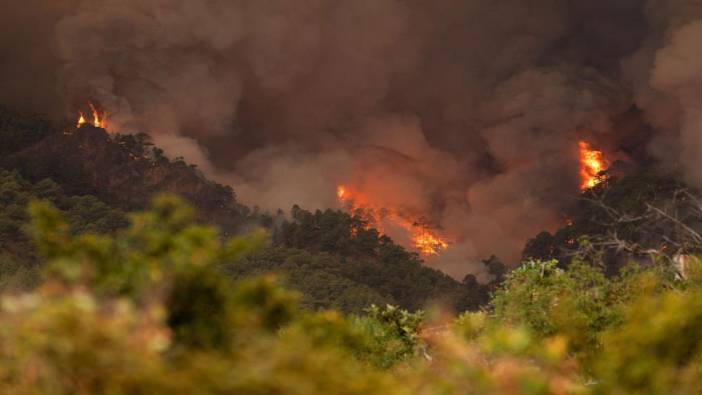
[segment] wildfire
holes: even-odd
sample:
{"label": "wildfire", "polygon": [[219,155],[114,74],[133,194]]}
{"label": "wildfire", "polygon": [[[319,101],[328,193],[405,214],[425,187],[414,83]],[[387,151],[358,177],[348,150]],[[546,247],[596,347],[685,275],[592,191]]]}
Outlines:
{"label": "wildfire", "polygon": [[600,173],[607,169],[608,164],[601,151],[593,149],[590,144],[584,141],[579,141],[580,161],[581,191],[594,187],[603,181],[603,178]]}
{"label": "wildfire", "polygon": [[77,128],[79,128],[85,124],[87,122],[83,114],[81,113],[78,114],[80,115],[77,124]]}
{"label": "wildfire", "polygon": [[425,227],[419,227],[413,224],[413,230],[412,241],[414,245],[422,254],[429,255],[437,255],[441,250],[446,250],[449,246],[447,242],[439,238],[439,236],[431,232]]}
{"label": "wildfire", "polygon": [[[106,129],[107,127],[106,116],[107,118],[107,113],[103,111],[102,115],[100,114],[92,103],[88,103],[91,110],[92,116],[92,120],[91,125],[97,128],[101,128]],[[77,129],[88,123],[83,113],[79,111],[79,118],[77,122]]]}
{"label": "wildfire", "polygon": [[341,185],[337,187],[337,195],[338,199],[350,212],[363,211],[364,215],[364,219],[368,221],[369,226],[376,228],[380,233],[384,233],[383,226],[381,221],[386,220],[403,229],[409,234],[413,248],[417,250],[420,254],[425,256],[438,255],[441,251],[446,250],[449,246],[448,242],[421,220],[413,219],[406,214],[402,214],[397,210],[390,208],[380,207],[372,204],[360,194],[356,193],[351,193],[348,187]]}
{"label": "wildfire", "polygon": [[337,189],[337,196],[340,201],[342,201],[346,200],[345,198],[346,192],[346,188],[343,186],[338,186]]}

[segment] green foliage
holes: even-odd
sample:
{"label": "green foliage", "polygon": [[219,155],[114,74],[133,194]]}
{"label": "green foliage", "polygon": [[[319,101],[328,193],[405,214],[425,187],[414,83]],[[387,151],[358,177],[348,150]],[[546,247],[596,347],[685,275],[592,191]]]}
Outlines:
{"label": "green foliage", "polygon": [[[335,308],[347,312],[359,313],[370,304],[394,304],[414,311],[436,301],[459,311],[476,308],[487,301],[486,289],[473,280],[461,283],[440,272],[426,267],[419,258],[368,227],[360,217],[333,211],[308,212],[297,207],[293,209],[291,220],[283,224],[237,203],[233,189],[213,182],[181,161],[167,159],[160,148],[154,146],[147,135],[109,135],[102,130],[89,127],[59,133],[39,117],[23,115],[0,109],[0,167],[13,169],[12,180],[0,180],[0,197],[4,186],[16,199],[0,208],[0,251],[31,268],[41,265],[22,230],[27,221],[26,206],[31,199],[46,199],[63,212],[72,232],[82,234],[111,233],[126,226],[126,219],[120,210],[130,211],[144,209],[155,192],[170,191],[188,200],[198,211],[198,220],[219,226],[223,236],[238,234],[241,230],[264,224],[274,231],[273,240],[277,248],[261,252],[239,268],[224,268],[238,277],[273,272],[282,276],[285,284],[303,293],[301,305],[316,310]],[[238,259],[230,258],[227,263],[235,263]]]}
{"label": "green foliage", "polygon": [[134,393],[154,393],[163,392],[168,384],[167,372],[159,361],[161,353],[169,346],[168,332],[160,325],[159,311],[138,309],[128,301],[100,301],[87,290],[73,289],[59,289],[47,287],[39,291],[15,296],[3,296],[0,315],[3,325],[0,331],[0,385],[5,393],[18,394],[67,394]]}
{"label": "green foliage", "polygon": [[469,325],[477,325],[467,332],[471,334],[467,337],[443,334],[431,341],[432,362],[401,372],[403,382],[410,384],[412,393],[432,394],[436,393],[447,394],[573,394],[588,393],[579,372],[578,364],[567,354],[567,343],[563,337],[540,339],[526,328],[505,326],[494,323],[483,322],[485,316],[474,315],[464,318],[462,323],[454,323],[455,327],[465,327],[468,321],[472,321]]}
{"label": "green foliage", "polygon": [[454,321],[451,326],[451,331],[462,338],[472,340],[478,338],[487,328],[489,321],[487,314],[483,311],[477,312],[466,312],[459,315]]}
{"label": "green foliage", "polygon": [[681,182],[670,176],[662,176],[647,169],[643,169],[638,172],[620,178],[612,177],[592,189],[586,190],[578,201],[570,210],[568,224],[552,234],[543,232],[527,242],[523,254],[523,260],[536,259],[546,260],[557,259],[564,268],[575,257],[585,258],[590,264],[602,266],[608,276],[614,276],[633,259],[644,264],[650,263],[652,252],[669,260],[677,253],[699,252],[697,236],[691,237],[688,226],[696,230],[701,215],[699,193],[689,189]]}
{"label": "green foliage", "polygon": [[119,210],[113,209],[90,195],[82,196],[67,196],[59,185],[49,179],[45,179],[36,183],[32,183],[24,179],[16,172],[0,170],[0,240],[6,240],[19,241],[22,236],[21,230],[28,218],[26,209],[29,202],[35,199],[40,199],[50,202],[62,210],[67,214],[70,225],[74,233],[109,233],[126,226],[127,222],[124,214]]}
{"label": "green foliage", "polygon": [[[287,328],[283,332],[283,336],[293,341],[304,339],[311,342],[316,347],[329,348],[346,353],[348,357],[356,359],[379,369],[388,369],[410,360],[415,357],[421,344],[417,338],[418,326],[412,334],[399,332],[395,322],[381,321],[375,317],[367,316],[359,316],[345,317],[334,311],[325,311],[317,313],[306,314],[298,318]],[[412,337],[412,344],[407,342]]]}
{"label": "green foliage", "polygon": [[616,292],[615,282],[609,282],[597,268],[579,263],[574,263],[566,270],[558,269],[558,261],[529,261],[509,274],[502,288],[496,292],[492,302],[497,320],[512,325],[524,325],[537,335],[543,338],[560,334],[568,338],[569,350],[586,358],[597,352],[600,346],[601,332],[620,321],[619,305],[627,295]]}
{"label": "green foliage", "polygon": [[269,280],[260,279],[242,283],[233,293],[228,281],[218,273],[217,266],[224,258],[238,258],[263,243],[265,235],[255,231],[250,237],[231,240],[225,245],[221,243],[214,228],[194,224],[193,210],[174,197],[163,196],[154,200],[152,210],[130,215],[132,225],[114,236],[72,235],[60,212],[45,203],[33,203],[30,209],[33,219],[32,235],[38,250],[47,260],[47,272],[50,278],[70,286],[89,285],[96,293],[110,297],[127,296],[135,300],[148,299],[165,292],[169,314],[167,319],[179,343],[192,347],[228,347],[231,342],[229,325],[235,318],[233,305],[260,309],[260,314],[248,316],[261,316],[262,326],[271,327],[281,324],[290,313],[288,305],[292,302]]}
{"label": "green foliage", "polygon": [[0,292],[14,292],[29,289],[40,283],[40,269],[35,265],[29,265],[15,257],[6,253],[0,253]]}
{"label": "green foliage", "polygon": [[422,323],[424,314],[422,311],[411,313],[405,310],[400,309],[395,306],[387,305],[383,308],[373,305],[366,310],[369,317],[375,319],[384,324],[389,325],[392,329],[411,351],[418,345],[418,336],[419,328]]}
{"label": "green foliage", "polygon": [[[566,270],[559,269],[555,261],[531,261],[510,274],[503,288],[495,296],[493,303],[497,322],[510,325],[525,326],[541,339],[561,337],[567,341],[567,349],[583,363],[584,374],[593,375],[598,385],[593,387],[595,393],[652,393],[656,394],[679,393],[696,393],[700,387],[699,373],[702,366],[702,344],[699,334],[702,330],[698,269],[697,257],[689,257],[685,279],[676,280],[674,273],[668,265],[658,265],[645,269],[637,265],[631,266],[614,279],[606,279],[601,272],[581,263],[574,263]],[[470,315],[460,318],[455,325],[457,331],[468,338],[475,338],[495,328],[495,323],[485,324],[481,316]]]}
{"label": "green foliage", "polygon": [[606,352],[602,353],[597,361],[597,372],[603,383],[596,392],[611,394],[698,394],[702,385],[702,293],[698,290],[685,293],[670,291],[661,295],[647,296],[640,298],[627,307],[625,322],[619,327],[606,333],[604,344]]}
{"label": "green foliage", "polygon": [[43,117],[36,115],[28,115],[18,114],[0,106],[0,157],[4,156],[33,144],[50,134],[55,132],[52,127]]}
{"label": "green foliage", "polygon": [[256,326],[272,331],[278,329],[289,322],[292,318],[296,309],[297,295],[282,288],[275,278],[271,276],[265,276],[257,278],[247,279],[240,282],[235,289],[233,294],[235,298],[237,308],[243,308],[246,313],[241,319],[252,320]]}
{"label": "green foliage", "polygon": [[698,289],[702,288],[702,258],[699,256],[690,255],[683,273],[685,280],[683,284],[688,288],[693,289]]}
{"label": "green foliage", "polygon": [[[200,171],[180,161],[172,161],[165,157],[162,150],[154,146],[149,137],[143,133],[132,135],[108,134],[105,130],[88,125],[78,129],[69,127],[59,130],[37,116],[17,114],[0,108],[0,167],[19,172],[25,179],[36,183],[48,178],[59,184],[67,195],[92,195],[114,208],[130,211],[146,208],[153,196],[165,191],[177,194],[186,199],[199,210],[200,219],[216,224],[232,235],[246,224],[248,209],[238,203],[231,188],[206,179]],[[97,229],[84,230],[76,226],[73,230],[92,232]],[[92,210],[92,216],[100,215],[98,211]],[[104,226],[109,226],[110,221],[106,219]],[[60,204],[54,203],[60,208],[66,210]],[[90,212],[83,207],[80,211]]]}
{"label": "green foliage", "polygon": [[[375,372],[348,352],[344,352],[321,336],[326,324],[296,309],[297,295],[284,290],[273,277],[250,278],[235,284],[219,273],[219,264],[226,259],[238,259],[263,245],[264,237],[261,232],[222,243],[212,228],[193,224],[192,210],[171,196],[155,199],[152,210],[131,215],[131,226],[112,235],[74,235],[60,212],[46,203],[31,204],[33,239],[47,263],[46,283],[33,292],[3,299],[0,310],[4,325],[0,333],[0,385],[12,393],[46,393],[69,394],[124,393],[328,393],[343,387],[342,393],[387,393],[393,378]],[[348,327],[347,332],[357,331],[364,338],[361,326],[345,321],[338,328]]]}
{"label": "green foliage", "polygon": [[220,276],[210,270],[203,270],[198,268],[186,271],[181,271],[174,275],[172,287],[165,302],[168,311],[167,324],[172,329],[175,341],[187,348],[229,348],[232,340],[229,335],[229,326],[234,318],[230,316],[233,310],[231,299],[227,282]]}
{"label": "green foliage", "polygon": [[284,284],[302,293],[301,305],[312,310],[320,310],[332,308],[349,313],[360,313],[368,306],[372,304],[384,304],[393,302],[392,298],[382,296],[378,291],[365,284],[354,281],[348,274],[350,263],[344,262],[339,258],[327,253],[312,253],[302,250],[287,248],[276,247],[262,250],[243,260],[234,260],[230,263],[225,265],[224,271],[236,278],[243,278],[253,275],[259,275],[269,273],[276,273],[282,276]]}
{"label": "green foliage", "polygon": [[[69,196],[64,193],[59,185],[48,179],[35,183],[28,182],[16,172],[0,170],[0,257],[0,287],[8,289],[20,289],[30,287],[37,284],[40,263],[35,254],[35,250],[24,232],[29,218],[27,208],[31,200],[40,198],[53,204],[62,210],[68,222],[65,226],[64,233],[70,228],[72,233],[110,233],[126,226],[127,222],[126,216],[120,211],[109,207],[92,196]],[[47,214],[44,218],[48,222],[40,225],[50,227],[53,214]],[[55,236],[59,237],[61,232],[54,228]]]}
{"label": "green foliage", "polygon": [[388,236],[382,236],[359,216],[332,210],[309,212],[295,206],[291,213],[292,221],[283,223],[281,229],[274,236],[278,244],[286,247],[305,250],[322,256],[321,260],[331,260],[325,254],[332,255],[337,262],[333,265],[339,268],[334,273],[355,283],[367,286],[378,294],[388,302],[410,310],[418,310],[433,302],[440,302],[450,306],[459,311],[475,309],[483,302],[485,290],[476,283],[460,283],[443,273],[425,266],[416,253],[409,252],[394,243]]}
{"label": "green foliage", "polygon": [[[45,263],[44,282],[31,291],[0,295],[0,389],[11,394],[210,394],[214,393],[293,394],[494,394],[498,395],[583,394],[698,394],[702,364],[702,313],[699,259],[692,255],[681,279],[665,266],[627,268],[619,277],[608,279],[600,270],[579,261],[562,270],[556,261],[531,261],[506,275],[505,284],[496,291],[489,311],[465,313],[452,320],[431,321],[421,312],[412,312],[390,305],[369,307],[363,315],[345,316],[335,311],[299,309],[300,294],[286,290],[274,275],[238,277],[230,271],[269,258],[283,257],[289,265],[304,265],[311,256],[339,264],[339,258],[327,253],[312,254],[287,248],[269,249],[264,231],[223,241],[215,229],[195,223],[193,211],[176,198],[165,196],[156,199],[150,210],[130,215],[131,226],[109,234],[75,234],[63,213],[45,202],[31,203],[31,235]],[[0,263],[13,263],[0,254]]]}
{"label": "green foliage", "polygon": [[572,283],[562,270],[557,267],[557,260],[549,261],[530,261],[510,273],[502,288],[497,291],[492,301],[497,317],[507,322],[527,324],[531,329],[546,336],[556,333],[555,323],[551,321],[553,308],[558,305],[558,299],[563,293],[568,291]]}

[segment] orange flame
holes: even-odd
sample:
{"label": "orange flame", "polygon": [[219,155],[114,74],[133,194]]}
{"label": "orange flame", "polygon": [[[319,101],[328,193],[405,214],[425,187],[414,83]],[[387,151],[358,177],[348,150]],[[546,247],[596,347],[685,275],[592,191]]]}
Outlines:
{"label": "orange flame", "polygon": [[77,128],[79,128],[85,124],[87,122],[83,114],[84,113],[79,113],[79,118],[77,122]]}
{"label": "orange flame", "polygon": [[89,103],[90,108],[91,108],[93,119],[93,126],[97,128],[106,128],[106,122],[104,118],[106,117],[106,113],[103,113],[103,118],[101,121],[100,115],[93,104]]}
{"label": "orange flame", "polygon": [[338,186],[337,189],[337,196],[340,201],[344,201],[345,200],[346,190],[344,186]]}
{"label": "orange flame", "polygon": [[441,251],[446,250],[449,246],[448,242],[423,221],[411,218],[406,214],[402,214],[396,209],[390,209],[371,204],[362,194],[355,192],[352,193],[346,186],[341,185],[337,187],[337,195],[339,202],[343,204],[349,212],[355,213],[359,211],[363,211],[362,218],[368,222],[368,226],[376,228],[381,234],[384,233],[381,221],[387,220],[405,230],[409,234],[413,248],[421,254],[425,256],[438,255]]}
{"label": "orange flame", "polygon": [[605,160],[601,151],[592,149],[589,143],[583,141],[579,141],[580,161],[581,190],[591,189],[606,179],[600,174],[609,167],[606,160]]}
{"label": "orange flame", "polygon": [[439,236],[433,233],[427,227],[419,227],[415,224],[413,224],[413,231],[412,240],[415,247],[424,255],[438,255],[440,251],[445,250],[449,247],[448,243],[440,238]]}
{"label": "orange flame", "polygon": [[[101,128],[106,129],[107,125],[106,119],[107,115],[106,111],[100,114],[92,103],[88,103],[91,110],[93,121],[92,119],[91,125],[97,128]],[[79,118],[77,122],[77,129],[88,123],[83,113],[79,111]]]}

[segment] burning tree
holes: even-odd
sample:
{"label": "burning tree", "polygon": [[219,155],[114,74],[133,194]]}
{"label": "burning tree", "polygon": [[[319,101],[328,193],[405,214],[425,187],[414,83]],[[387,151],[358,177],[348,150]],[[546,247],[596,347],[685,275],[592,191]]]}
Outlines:
{"label": "burning tree", "polygon": [[589,143],[585,141],[579,141],[578,145],[579,147],[580,172],[581,182],[581,190],[585,190],[596,186],[606,179],[604,172],[609,167],[609,163],[605,160],[602,152],[598,150],[593,149]]}
{"label": "burning tree", "polygon": [[384,223],[403,229],[410,236],[411,248],[417,251],[424,256],[436,255],[449,248],[449,243],[446,237],[442,236],[430,223],[419,216],[414,215],[406,210],[390,207],[383,207],[372,202],[371,198],[358,191],[353,191],[347,186],[341,185],[337,187],[337,199],[349,213],[357,214],[364,218],[368,227],[376,228],[382,234],[386,233]]}
{"label": "burning tree", "polygon": [[[90,123],[93,127],[105,129],[107,128],[107,123],[106,119],[109,113],[103,111],[102,114],[97,110],[93,103],[89,103],[90,111],[91,109],[92,120]],[[83,126],[88,123],[83,112],[79,112],[79,117],[77,121],[76,127],[79,128]]]}

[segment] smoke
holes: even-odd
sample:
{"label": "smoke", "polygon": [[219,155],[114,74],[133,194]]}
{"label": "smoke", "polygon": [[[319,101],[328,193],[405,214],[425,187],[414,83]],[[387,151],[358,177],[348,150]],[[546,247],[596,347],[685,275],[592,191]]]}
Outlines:
{"label": "smoke", "polygon": [[[380,206],[388,206],[435,226],[453,241],[449,251],[427,262],[456,277],[483,270],[479,260],[495,254],[511,265],[517,263],[525,241],[538,232],[558,228],[578,189],[577,140],[585,138],[612,158],[631,131],[619,131],[614,120],[635,106],[655,132],[649,148],[669,170],[681,171],[690,182],[702,186],[700,124],[702,120],[702,57],[695,49],[695,40],[702,32],[702,7],[692,0],[615,0],[590,2],[551,0],[447,0],[433,3],[420,0],[265,0],[120,0],[28,1],[12,0],[18,4],[0,12],[11,32],[0,36],[11,57],[0,63],[0,100],[46,112],[62,106],[62,115],[71,115],[89,99],[109,111],[111,128],[122,131],[149,131],[171,156],[183,156],[218,181],[229,183],[245,203],[272,210],[297,204],[309,208],[337,207],[336,185],[351,184]],[[26,46],[8,38],[18,34],[34,46]]]}
{"label": "smoke", "polygon": [[691,0],[661,1],[650,1],[648,13],[653,29],[646,43],[628,62],[627,66],[632,79],[637,82],[635,93],[638,105],[645,110],[649,121],[658,131],[650,146],[651,150],[667,168],[681,171],[686,180],[697,187],[702,187],[702,169],[700,162],[702,151],[702,79],[702,57],[695,44],[702,30],[702,4]]}

